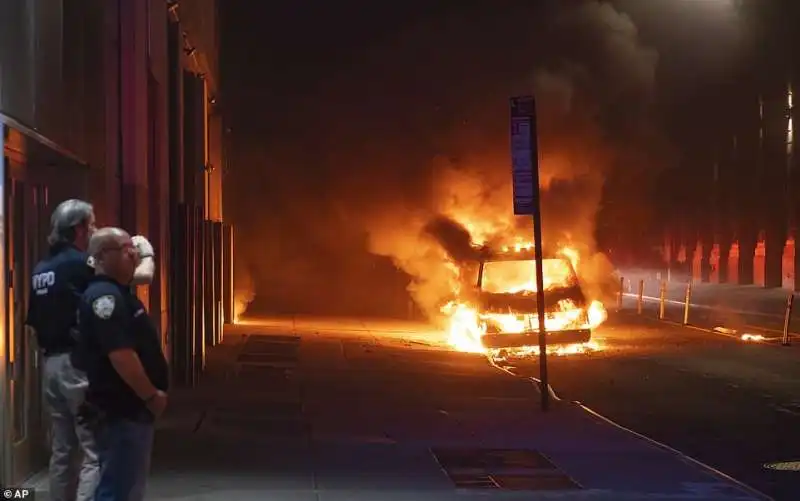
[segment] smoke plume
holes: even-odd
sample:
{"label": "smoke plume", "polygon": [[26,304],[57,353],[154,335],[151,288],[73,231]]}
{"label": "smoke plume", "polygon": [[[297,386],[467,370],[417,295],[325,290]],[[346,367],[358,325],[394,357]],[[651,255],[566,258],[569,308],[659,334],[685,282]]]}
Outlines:
{"label": "smoke plume", "polygon": [[582,260],[578,270],[590,295],[602,299],[612,284],[610,263],[595,249],[595,220],[606,177],[616,169],[637,169],[637,165],[620,165],[624,151],[645,151],[641,132],[647,125],[647,112],[655,77],[656,54],[638,44],[637,31],[630,19],[603,2],[550,2],[545,22],[529,30],[525,47],[542,48],[516,64],[527,66],[527,74],[489,95],[500,98],[475,104],[473,113],[483,119],[460,124],[452,129],[444,141],[450,148],[450,156],[430,162],[432,186],[430,204],[391,214],[389,225],[385,215],[366,223],[370,237],[370,251],[391,257],[397,265],[416,279],[411,289],[415,299],[428,314],[434,317],[440,305],[451,298],[461,270],[442,267],[442,254],[457,263],[469,258],[469,241],[492,244],[517,236],[532,240],[532,222],[527,218],[513,216],[507,124],[507,95],[533,93],[538,101],[544,245],[546,253],[566,244],[581,251]]}
{"label": "smoke plume", "polygon": [[237,202],[238,219],[245,235],[238,243],[252,267],[258,302],[271,311],[300,310],[364,314],[404,310],[408,292],[421,311],[434,318],[442,303],[450,298],[469,270],[457,265],[470,260],[470,241],[495,245],[519,236],[531,239],[531,219],[512,215],[507,101],[510,96],[535,93],[538,105],[544,242],[549,249],[568,244],[581,252],[580,274],[593,295],[600,296],[610,276],[610,266],[595,247],[595,222],[607,180],[651,169],[648,112],[655,78],[656,54],[641,45],[633,22],[604,1],[554,0],[544,2],[522,2],[502,10],[493,2],[422,22],[364,45],[370,48],[330,73],[310,78],[300,97],[308,104],[270,110],[281,119],[280,128],[248,143],[260,152],[248,157],[266,173],[239,179],[241,191],[250,195]]}

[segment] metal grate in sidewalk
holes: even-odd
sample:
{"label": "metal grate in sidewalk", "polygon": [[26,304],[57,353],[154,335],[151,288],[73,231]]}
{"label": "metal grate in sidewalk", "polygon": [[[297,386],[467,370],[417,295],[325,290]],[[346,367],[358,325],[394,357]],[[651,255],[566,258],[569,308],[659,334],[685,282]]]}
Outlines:
{"label": "metal grate in sidewalk", "polygon": [[243,378],[252,379],[253,381],[268,387],[272,387],[274,383],[283,383],[288,382],[291,378],[292,372],[286,367],[247,363],[240,363],[236,373],[239,378]]}
{"label": "metal grate in sidewalk", "polygon": [[248,342],[255,343],[263,341],[270,343],[293,343],[298,344],[302,341],[300,336],[274,334],[276,335],[264,334],[256,334],[249,337]]}
{"label": "metal grate in sidewalk", "polygon": [[449,474],[448,476],[457,488],[476,489],[496,489],[500,487],[490,475],[474,474],[466,473],[468,474]]}
{"label": "metal grate in sidewalk", "polygon": [[561,472],[556,472],[553,474],[527,474],[505,475],[499,474],[491,475],[491,478],[498,484],[501,489],[509,490],[538,491],[545,491],[576,490],[581,488],[577,483],[565,474]]}
{"label": "metal grate in sidewalk", "polygon": [[289,352],[296,351],[301,343],[301,338],[296,336],[272,335],[249,335],[244,346],[244,351],[253,353],[257,352],[262,353]]}
{"label": "metal grate in sidewalk", "polygon": [[431,451],[442,468],[457,488],[520,490],[570,490],[581,489],[580,485],[563,472],[545,456],[537,451],[526,449],[449,448],[435,448]]}
{"label": "metal grate in sidewalk", "polygon": [[250,353],[246,352],[239,355],[237,359],[238,363],[264,364],[297,362],[297,355],[292,353]]}
{"label": "metal grate in sidewalk", "polygon": [[283,378],[287,377],[287,369],[296,366],[299,357],[300,337],[294,336],[274,335],[276,336],[250,335],[245,343],[242,351],[237,358],[237,363],[241,364],[239,371],[239,376],[252,377],[258,377]]}

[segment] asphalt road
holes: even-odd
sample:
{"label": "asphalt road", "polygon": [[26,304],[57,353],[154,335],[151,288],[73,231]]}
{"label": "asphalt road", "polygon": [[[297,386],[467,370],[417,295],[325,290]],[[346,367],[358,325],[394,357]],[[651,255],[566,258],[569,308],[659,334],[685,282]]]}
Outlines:
{"label": "asphalt road", "polygon": [[[763,468],[763,463],[800,460],[800,346],[788,347],[742,342],[731,338],[625,316],[613,317],[595,334],[605,349],[588,355],[549,358],[550,383],[560,398],[579,401],[622,425],[675,448],[781,501],[797,501],[800,497],[800,471],[774,471]],[[521,376],[538,377],[538,364],[532,360],[512,362],[512,371]]]}

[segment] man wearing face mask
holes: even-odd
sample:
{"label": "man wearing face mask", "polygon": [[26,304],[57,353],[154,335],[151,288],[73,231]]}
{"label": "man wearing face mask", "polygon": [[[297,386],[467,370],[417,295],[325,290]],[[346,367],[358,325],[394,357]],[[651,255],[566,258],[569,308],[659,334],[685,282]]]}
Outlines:
{"label": "man wearing face mask", "polygon": [[100,478],[95,495],[95,501],[142,501],[144,495],[151,454],[155,420],[164,412],[167,403],[168,365],[162,351],[160,337],[155,325],[130,287],[140,259],[140,252],[129,235],[119,228],[103,228],[94,233],[89,243],[89,254],[93,259],[96,274],[82,296],[79,307],[79,351],[85,363],[89,384],[87,403],[96,415],[94,420],[99,452]]}

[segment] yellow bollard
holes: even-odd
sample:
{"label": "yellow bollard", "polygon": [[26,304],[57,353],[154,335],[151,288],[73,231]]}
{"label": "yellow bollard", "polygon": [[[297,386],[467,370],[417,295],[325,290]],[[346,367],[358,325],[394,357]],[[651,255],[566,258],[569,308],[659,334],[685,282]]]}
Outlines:
{"label": "yellow bollard", "polygon": [[640,316],[642,313],[643,307],[644,279],[640,279],[639,283],[637,301],[637,312]]}
{"label": "yellow bollard", "polygon": [[687,285],[686,289],[685,302],[684,314],[683,325],[689,325],[689,314],[690,306],[692,291],[692,282],[690,281]]}

